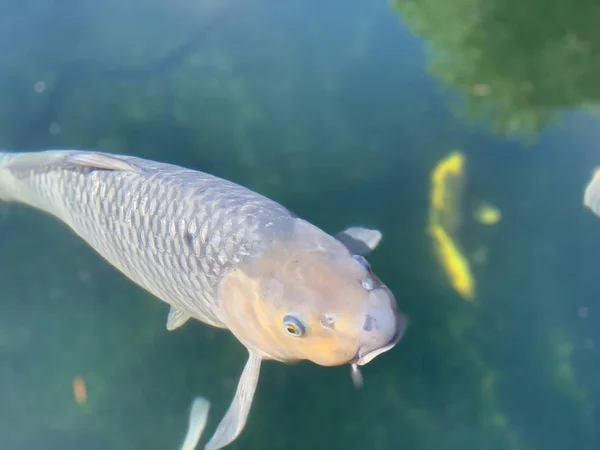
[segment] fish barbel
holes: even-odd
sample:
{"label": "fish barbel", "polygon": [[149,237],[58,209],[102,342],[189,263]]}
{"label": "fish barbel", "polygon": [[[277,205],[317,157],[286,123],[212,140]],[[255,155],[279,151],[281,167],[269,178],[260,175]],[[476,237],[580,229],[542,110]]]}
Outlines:
{"label": "fish barbel", "polygon": [[373,273],[365,256],[379,244],[381,232],[360,227],[352,227],[334,237],[295,215],[278,203],[239,185],[202,172],[135,157],[73,150],[13,153],[0,152],[0,201],[25,203],[60,219],[111,264],[137,284],[170,305],[166,328],[173,331],[192,318],[216,327],[229,329],[248,350],[249,355],[230,406],[205,448],[211,450],[222,448],[236,439],[245,426],[257,385],[262,360],[292,361],[307,360],[326,367],[351,363],[354,380],[360,380],[358,367],[395,346],[405,331],[407,319],[398,309],[394,295]]}

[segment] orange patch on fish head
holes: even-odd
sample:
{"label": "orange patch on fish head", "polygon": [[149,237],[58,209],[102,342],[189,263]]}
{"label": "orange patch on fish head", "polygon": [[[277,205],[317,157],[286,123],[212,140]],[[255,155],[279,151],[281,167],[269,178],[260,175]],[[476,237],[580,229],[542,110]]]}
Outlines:
{"label": "orange patch on fish head", "polygon": [[398,310],[394,296],[371,271],[364,259],[353,257],[341,243],[319,230],[308,230],[319,233],[318,239],[294,239],[278,241],[262,256],[231,271],[221,285],[220,303],[227,325],[240,341],[266,359],[285,361],[308,360],[323,366],[332,366],[350,363],[364,364],[377,355],[392,348],[404,333],[407,321]]}

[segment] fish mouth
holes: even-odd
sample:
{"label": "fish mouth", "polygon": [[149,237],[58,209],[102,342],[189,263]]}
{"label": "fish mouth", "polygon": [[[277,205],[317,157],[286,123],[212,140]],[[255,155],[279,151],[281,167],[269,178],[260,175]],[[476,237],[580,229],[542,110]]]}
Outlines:
{"label": "fish mouth", "polygon": [[404,316],[398,313],[397,318],[397,323],[396,332],[387,344],[379,348],[375,349],[363,354],[360,348],[355,358],[349,363],[355,366],[363,366],[371,361],[379,355],[388,351],[398,343],[405,333],[408,323],[408,319]]}

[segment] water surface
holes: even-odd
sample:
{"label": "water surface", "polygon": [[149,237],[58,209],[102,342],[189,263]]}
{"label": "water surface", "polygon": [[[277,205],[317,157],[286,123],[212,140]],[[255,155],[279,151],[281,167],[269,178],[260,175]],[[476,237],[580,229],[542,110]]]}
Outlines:
{"label": "water surface", "polygon": [[[364,368],[365,387],[355,391],[347,367],[324,368],[309,364],[265,363],[247,429],[231,448],[268,450],[286,448],[460,450],[591,450],[599,447],[600,359],[598,354],[600,297],[600,220],[582,207],[583,190],[594,167],[600,164],[599,121],[586,110],[598,101],[599,7],[593,2],[499,2],[400,0],[385,2],[295,0],[291,1],[117,0],[1,1],[0,13],[0,146],[7,148],[84,148],[132,154],[197,168],[236,181],[277,200],[331,233],[356,223],[381,229],[385,239],[370,259],[374,269],[396,294],[400,306],[411,318],[411,328],[399,345]],[[211,433],[229,403],[245,360],[245,349],[229,334],[196,322],[170,333],[165,328],[168,307],[125,279],[56,220],[24,207],[1,206],[0,449],[173,450],[182,440],[192,397],[205,394],[214,403],[207,433]],[[430,170],[452,149],[462,149],[468,160],[464,223],[460,237],[469,258],[485,247],[486,263],[474,267],[479,296],[469,304],[453,291],[435,258],[426,227]],[[502,222],[490,228],[471,220],[471,211],[481,201],[491,202],[502,210]],[[84,406],[73,401],[72,380],[78,375],[85,379],[89,398]]]}

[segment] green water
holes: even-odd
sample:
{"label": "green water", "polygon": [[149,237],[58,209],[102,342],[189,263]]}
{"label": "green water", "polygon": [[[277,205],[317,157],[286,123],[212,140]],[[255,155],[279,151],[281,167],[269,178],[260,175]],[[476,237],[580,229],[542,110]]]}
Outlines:
{"label": "green water", "polygon": [[[365,388],[354,390],[347,367],[326,368],[308,364],[265,363],[247,428],[231,449],[590,450],[600,448],[600,327],[600,220],[582,207],[582,192],[594,167],[600,164],[600,121],[585,111],[599,101],[600,6],[591,1],[468,1],[398,0],[392,5],[385,2],[301,0],[280,1],[118,0],[0,0],[0,148],[85,148],[127,153],[205,170],[267,194],[331,233],[356,223],[381,229],[385,239],[370,259],[374,269],[396,294],[400,307],[411,317],[411,327],[397,347],[364,367]],[[128,281],[56,220],[26,208],[11,205],[0,207],[0,450],[176,449],[184,435],[191,398],[205,394],[213,404],[207,434],[211,433],[229,403],[246,357],[245,349],[229,334],[196,322],[170,333],[165,328],[168,307]],[[476,303],[468,303],[454,293],[437,263],[426,231],[429,173],[436,162],[455,147],[466,152],[468,168],[462,241],[469,257],[486,247],[486,264],[473,266],[479,290]],[[469,219],[479,201],[493,202],[502,212],[502,222],[490,228]],[[88,396],[85,406],[74,402],[71,382],[76,375],[86,379]]]}

